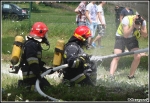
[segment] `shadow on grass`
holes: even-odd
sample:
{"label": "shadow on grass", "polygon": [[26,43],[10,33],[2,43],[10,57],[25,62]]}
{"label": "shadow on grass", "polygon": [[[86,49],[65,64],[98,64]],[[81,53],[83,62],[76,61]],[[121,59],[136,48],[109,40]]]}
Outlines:
{"label": "shadow on grass", "polygon": [[[113,87],[109,87],[100,85],[95,87],[90,86],[78,87],[67,87],[66,85],[60,84],[56,86],[55,85],[50,88],[45,89],[47,90],[42,91],[47,95],[56,99],[63,101],[129,101],[129,99],[147,99],[148,97],[148,93],[144,91],[146,91],[148,87],[138,87],[134,86],[134,89],[129,88]],[[13,85],[9,85],[8,87],[3,90],[2,95],[2,101],[27,101],[25,100],[32,101],[52,101],[42,96],[37,92],[31,91],[26,90],[24,87],[18,88],[17,88],[14,83]],[[121,83],[122,85],[126,85],[126,83]],[[103,83],[102,80],[101,83]]]}
{"label": "shadow on grass", "polygon": [[116,80],[118,79],[114,80],[103,80],[99,79],[98,82],[100,83],[99,86],[104,86],[106,90],[106,92],[107,96],[109,97],[103,100],[110,101],[129,101],[129,99],[147,99],[148,97],[148,85],[139,86],[134,84],[132,84],[133,80],[126,81],[122,81],[120,82]]}

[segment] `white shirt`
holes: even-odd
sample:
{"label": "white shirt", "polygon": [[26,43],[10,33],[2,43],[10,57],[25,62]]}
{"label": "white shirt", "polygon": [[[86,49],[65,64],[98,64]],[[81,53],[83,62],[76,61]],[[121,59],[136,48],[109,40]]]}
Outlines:
{"label": "white shirt", "polygon": [[[102,13],[101,14],[103,23],[106,24],[105,19],[103,7],[100,5],[98,5],[97,8],[98,8],[98,12]],[[101,24],[100,20],[98,19],[97,23],[98,21],[98,24]]]}
{"label": "white shirt", "polygon": [[[121,23],[124,25],[129,25],[129,20],[127,16],[126,16],[122,19]],[[146,26],[146,21],[144,20],[142,24],[142,26]],[[129,36],[129,38],[134,36],[132,35],[133,33],[133,31],[132,31]],[[119,35],[116,31],[116,36],[122,36],[120,35]]]}
{"label": "white shirt", "polygon": [[86,6],[86,10],[90,11],[89,12],[89,17],[91,18],[92,22],[97,22],[97,5],[95,4],[90,3]]}

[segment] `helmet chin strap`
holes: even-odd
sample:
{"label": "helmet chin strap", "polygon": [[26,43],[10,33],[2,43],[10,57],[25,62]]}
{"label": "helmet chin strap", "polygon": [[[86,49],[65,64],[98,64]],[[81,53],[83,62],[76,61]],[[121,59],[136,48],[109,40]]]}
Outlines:
{"label": "helmet chin strap", "polygon": [[48,40],[44,37],[42,40],[42,43],[44,43],[49,47],[46,49],[44,49],[43,48],[41,49],[45,51],[49,50],[50,46],[50,44]]}
{"label": "helmet chin strap", "polygon": [[76,33],[75,32],[74,36],[79,39],[83,41],[87,40],[86,39],[80,35]]}

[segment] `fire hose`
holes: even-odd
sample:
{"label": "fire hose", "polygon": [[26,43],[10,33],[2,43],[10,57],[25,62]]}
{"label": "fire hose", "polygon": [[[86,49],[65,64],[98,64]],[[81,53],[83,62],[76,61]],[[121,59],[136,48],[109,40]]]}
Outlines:
{"label": "fire hose", "polygon": [[[37,91],[38,91],[38,93],[46,98],[47,98],[53,101],[61,101],[58,99],[56,99],[45,94],[40,88],[39,83],[40,82],[37,78],[35,86]],[[52,69],[48,70],[45,72],[41,74],[42,79],[45,75],[46,75],[50,73],[51,71],[55,71],[69,67],[68,66],[68,64],[66,64],[59,66],[55,67]]]}
{"label": "fire hose", "polygon": [[134,51],[126,52],[118,54],[113,54],[105,56],[93,56],[89,59],[91,60],[96,61],[102,61],[102,59],[111,58],[123,56],[134,54],[143,53],[144,52],[148,52],[149,51],[148,48],[144,48],[146,49],[141,49]]}
{"label": "fire hose", "polygon": [[[144,52],[148,52],[149,51],[148,48],[144,48],[146,49],[141,49],[134,51],[126,52],[118,54],[113,54],[105,56],[91,56],[90,60],[93,61],[102,61],[102,59],[111,58],[123,56],[134,54],[143,53]],[[40,88],[39,83],[40,82],[37,78],[35,85],[36,89],[40,95],[44,96],[44,97],[49,99],[53,101],[60,101],[60,100],[49,96],[43,92]],[[52,71],[55,71],[69,67],[68,66],[68,64],[66,64],[59,66],[55,67],[52,69],[48,70],[40,75],[42,76],[40,77],[43,77],[48,74]]]}

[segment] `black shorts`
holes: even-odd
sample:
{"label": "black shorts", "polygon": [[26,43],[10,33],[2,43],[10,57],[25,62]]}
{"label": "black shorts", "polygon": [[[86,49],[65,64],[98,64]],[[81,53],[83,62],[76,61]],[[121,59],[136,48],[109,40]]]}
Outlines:
{"label": "black shorts", "polygon": [[116,39],[114,49],[121,49],[123,53],[125,49],[125,46],[130,52],[131,50],[131,49],[135,48],[139,48],[139,45],[137,40],[135,36],[130,38],[125,38],[121,36],[116,36]]}

